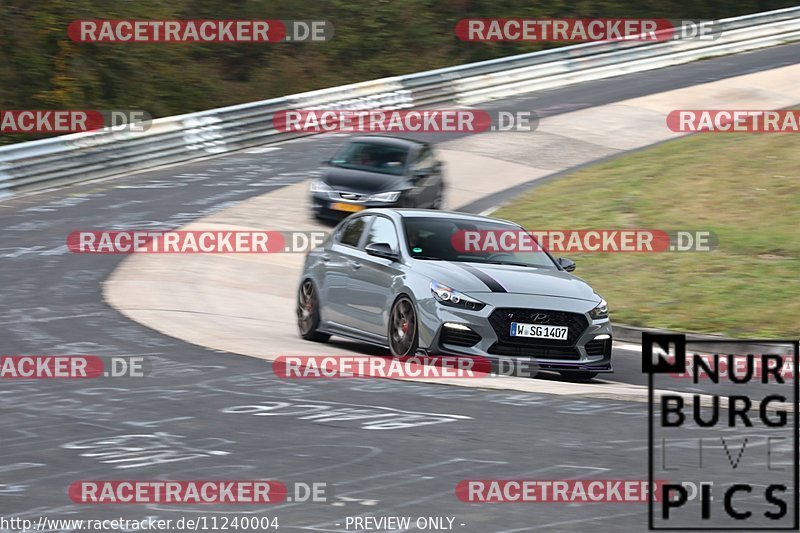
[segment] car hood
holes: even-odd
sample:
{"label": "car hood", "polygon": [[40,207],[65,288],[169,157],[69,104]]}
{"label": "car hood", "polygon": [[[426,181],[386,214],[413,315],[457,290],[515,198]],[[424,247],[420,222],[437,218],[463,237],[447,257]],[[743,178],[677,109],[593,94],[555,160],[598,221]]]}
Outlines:
{"label": "car hood", "polygon": [[414,271],[458,291],[465,293],[507,292],[511,293],[568,298],[597,302],[602,300],[585,281],[564,271],[532,268],[508,265],[496,265],[483,263],[415,260]]}
{"label": "car hood", "polygon": [[342,191],[362,193],[373,193],[393,191],[403,188],[405,180],[402,176],[357,170],[338,168],[335,167],[326,169],[323,175],[322,180],[334,189],[338,191]]}

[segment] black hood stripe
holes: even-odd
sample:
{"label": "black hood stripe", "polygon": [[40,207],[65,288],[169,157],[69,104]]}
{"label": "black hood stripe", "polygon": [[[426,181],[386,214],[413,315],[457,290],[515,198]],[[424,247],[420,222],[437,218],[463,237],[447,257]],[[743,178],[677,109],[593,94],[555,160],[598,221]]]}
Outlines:
{"label": "black hood stripe", "polygon": [[492,292],[504,293],[508,292],[499,282],[483,271],[471,265],[456,263],[462,268],[472,274],[485,284]]}

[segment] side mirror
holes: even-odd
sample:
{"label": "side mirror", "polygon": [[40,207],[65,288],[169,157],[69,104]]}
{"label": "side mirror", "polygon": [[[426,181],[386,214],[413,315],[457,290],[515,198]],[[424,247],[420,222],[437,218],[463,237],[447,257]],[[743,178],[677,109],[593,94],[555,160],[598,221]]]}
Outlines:
{"label": "side mirror", "polygon": [[399,258],[399,254],[392,250],[391,246],[387,243],[378,242],[380,243],[372,243],[366,246],[365,250],[368,255],[378,257],[395,261]]}
{"label": "side mirror", "polygon": [[559,257],[558,260],[559,265],[567,272],[573,272],[576,268],[576,264],[572,260],[563,257]]}

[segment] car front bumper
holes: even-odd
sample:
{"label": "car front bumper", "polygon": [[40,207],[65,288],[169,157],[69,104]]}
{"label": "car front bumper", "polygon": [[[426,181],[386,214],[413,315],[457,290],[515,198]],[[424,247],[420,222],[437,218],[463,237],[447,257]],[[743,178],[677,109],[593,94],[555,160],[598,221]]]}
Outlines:
{"label": "car front bumper", "polygon": [[[389,208],[399,206],[400,200],[393,202],[372,201],[356,202],[349,202],[339,199],[331,199],[327,193],[312,193],[311,200],[312,211],[315,217],[332,220],[340,220],[356,212],[371,208]],[[337,209],[334,204],[342,204],[346,206],[350,206],[348,210],[342,209]]]}
{"label": "car front bumper", "polygon": [[[485,358],[506,368],[524,365],[531,370],[580,371],[604,373],[612,372],[611,355],[613,339],[612,327],[609,319],[593,320],[587,313],[595,304],[583,300],[525,295],[492,293],[492,295],[470,294],[488,304],[479,311],[469,311],[443,305],[431,298],[418,303],[420,314],[420,349],[431,354],[474,356]],[[520,322],[526,321],[526,312],[549,313],[557,326],[562,321],[571,328],[569,339],[564,341],[510,337],[506,334],[507,325],[517,317]]]}

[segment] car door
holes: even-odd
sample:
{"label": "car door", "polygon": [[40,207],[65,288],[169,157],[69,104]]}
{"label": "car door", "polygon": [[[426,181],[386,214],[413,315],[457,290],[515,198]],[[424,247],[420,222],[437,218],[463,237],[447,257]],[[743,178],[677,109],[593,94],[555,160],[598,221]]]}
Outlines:
{"label": "car door", "polygon": [[370,222],[361,246],[352,254],[353,269],[350,275],[349,318],[354,327],[382,340],[386,338],[389,309],[394,297],[392,289],[397,278],[402,275],[401,264],[392,260],[369,255],[365,250],[366,246],[372,243],[388,243],[394,252],[399,253],[399,244],[398,231],[393,221],[388,217],[376,214]]}
{"label": "car door", "polygon": [[417,207],[430,207],[438,194],[441,178],[441,163],[435,158],[432,148],[427,144],[423,144],[417,153],[413,162],[410,167],[410,178],[416,189]]}
{"label": "car door", "polygon": [[324,286],[322,290],[323,296],[323,304],[321,310],[321,317],[323,321],[352,327],[349,321],[349,314],[347,310],[349,306],[350,288],[349,278],[352,272],[353,253],[357,251],[371,215],[350,217],[338,227],[333,237],[330,249],[320,259],[325,262]]}

